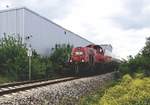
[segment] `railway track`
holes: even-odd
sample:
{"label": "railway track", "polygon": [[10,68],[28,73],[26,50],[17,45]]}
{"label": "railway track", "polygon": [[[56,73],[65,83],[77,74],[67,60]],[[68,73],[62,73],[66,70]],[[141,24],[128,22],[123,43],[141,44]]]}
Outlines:
{"label": "railway track", "polygon": [[7,94],[16,93],[14,92],[23,91],[30,89],[39,87],[53,84],[64,82],[77,79],[81,78],[79,77],[66,77],[68,78],[64,78],[52,80],[44,80],[30,81],[21,82],[13,83],[8,84],[0,85],[0,96]]}

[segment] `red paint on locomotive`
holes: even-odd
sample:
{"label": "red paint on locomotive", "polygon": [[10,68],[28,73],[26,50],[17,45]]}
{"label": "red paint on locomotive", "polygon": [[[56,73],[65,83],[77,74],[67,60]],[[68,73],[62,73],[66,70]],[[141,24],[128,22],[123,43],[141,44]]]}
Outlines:
{"label": "red paint on locomotive", "polygon": [[92,63],[90,62],[95,63],[110,62],[112,59],[112,57],[107,55],[105,55],[105,51],[104,50],[100,45],[96,45],[92,44],[93,45],[89,45],[85,47],[76,47],[72,49],[71,56],[69,60],[70,63]]}

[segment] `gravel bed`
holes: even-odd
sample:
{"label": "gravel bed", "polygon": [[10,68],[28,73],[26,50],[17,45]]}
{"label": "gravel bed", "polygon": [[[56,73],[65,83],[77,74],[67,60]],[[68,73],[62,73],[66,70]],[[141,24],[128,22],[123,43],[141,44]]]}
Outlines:
{"label": "gravel bed", "polygon": [[74,105],[78,102],[80,97],[90,93],[92,91],[97,90],[97,89],[106,85],[113,80],[114,75],[112,74],[114,73],[107,73],[107,74],[96,76],[74,80],[66,82],[50,85],[41,87],[19,92],[7,95],[1,96],[0,97],[0,105]]}

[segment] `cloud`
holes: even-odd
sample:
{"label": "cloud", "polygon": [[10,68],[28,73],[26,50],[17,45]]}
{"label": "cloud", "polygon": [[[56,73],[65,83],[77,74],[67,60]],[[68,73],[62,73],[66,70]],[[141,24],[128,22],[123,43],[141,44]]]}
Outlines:
{"label": "cloud", "polygon": [[[124,0],[123,1],[117,0],[106,0],[102,2],[102,1],[97,0],[93,1],[87,0],[82,0],[82,2],[78,1],[80,0],[75,0],[77,1],[77,5],[73,8],[72,12],[65,18],[61,20],[54,19],[54,21],[63,26],[73,31],[94,42],[97,44],[112,44],[114,51],[115,55],[121,57],[125,58],[129,55],[135,55],[141,50],[144,45],[145,41],[145,38],[150,34],[149,27],[145,27],[147,23],[148,26],[148,18],[145,18],[147,13],[145,9],[141,10],[144,16],[142,17],[145,17],[141,20],[146,22],[146,23],[146,24],[139,22],[141,14],[140,15],[140,16],[136,18],[136,15],[138,15],[138,11],[145,6],[144,2],[141,8],[140,6],[141,3],[136,3],[134,7],[131,6],[135,3],[130,3],[131,0],[127,2]],[[140,23],[142,23],[144,28],[139,28],[141,27]],[[140,8],[136,11],[136,5]],[[126,15],[122,18],[121,15]],[[135,16],[133,19],[132,15]]]}
{"label": "cloud", "polygon": [[46,17],[60,25],[72,31],[93,42],[97,44],[112,44],[113,48],[113,53],[117,56],[119,56],[125,58],[129,55],[135,55],[141,50],[144,45],[145,41],[145,38],[149,36],[150,30],[150,18],[149,20],[150,12],[150,1],[148,0],[42,0],[44,1],[38,0],[1,0],[0,3],[0,9],[4,9],[7,4],[11,7],[16,7],[25,6],[34,11]]}
{"label": "cloud", "polygon": [[112,17],[112,18],[118,27],[120,27],[126,30],[133,29],[141,29],[145,28],[150,27],[150,1],[148,0],[125,0],[122,2],[124,10],[116,16]]}
{"label": "cloud", "polygon": [[34,11],[38,12],[38,13],[51,19],[55,19],[59,18],[60,19],[65,18],[65,16],[66,16],[70,13],[71,9],[71,7],[73,4],[74,3],[70,1],[72,0],[42,0],[44,1],[38,0],[1,0],[0,3],[0,9],[2,9],[6,8],[6,5],[9,5],[10,8],[19,7],[20,7],[24,6],[33,10]]}

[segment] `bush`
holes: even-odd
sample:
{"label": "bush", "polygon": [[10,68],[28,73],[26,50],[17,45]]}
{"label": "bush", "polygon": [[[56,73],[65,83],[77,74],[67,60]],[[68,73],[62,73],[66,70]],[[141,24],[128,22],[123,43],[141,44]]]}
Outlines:
{"label": "bush", "polygon": [[68,44],[69,45],[63,44],[64,45],[57,44],[54,46],[56,47],[51,50],[53,51],[50,57],[51,60],[53,65],[53,69],[58,73],[64,74],[68,72],[68,67],[67,69],[66,65],[70,56],[71,52],[73,46],[72,46]]}
{"label": "bush", "polygon": [[104,89],[99,89],[99,90],[91,94],[86,96],[87,97],[83,97],[81,98],[79,103],[81,103],[78,105],[95,105],[99,102],[100,96],[101,98],[104,94]]}
{"label": "bush", "polygon": [[128,60],[124,60],[124,62],[120,65],[119,69],[120,71],[123,75],[128,73],[132,75],[133,77],[134,73],[144,73],[145,76],[150,76],[150,36],[149,39],[148,37],[146,41],[146,45],[142,50],[142,51],[138,53],[135,57],[130,56],[129,55]]}
{"label": "bush", "polygon": [[129,84],[132,80],[132,77],[128,74],[127,74],[123,76],[122,79],[122,83],[126,85],[128,85],[128,82]]}
{"label": "bush", "polygon": [[142,73],[135,73],[134,76],[134,78],[140,78],[140,79],[144,78],[144,74]]}
{"label": "bush", "polygon": [[150,90],[149,92],[150,87],[149,82],[150,84],[150,78],[146,78],[142,79],[138,78],[132,79],[129,75],[125,75],[122,80],[121,83],[107,90],[106,91],[103,97],[100,99],[99,104],[102,105],[148,105],[150,102]]}
{"label": "bush", "polygon": [[150,101],[150,90],[149,92],[150,86],[150,78],[148,77],[142,77],[142,80],[141,77],[142,74],[135,74],[138,76],[133,78],[128,74],[125,74],[120,81],[114,82],[110,87],[104,87],[108,89],[100,89],[92,94],[89,95],[85,97],[81,98],[80,103],[82,105],[149,105]]}
{"label": "bush", "polygon": [[0,41],[0,60],[1,58],[0,63],[0,73],[7,76],[8,77],[12,77],[13,80],[23,80],[27,79],[27,67],[28,61],[26,51],[27,50],[25,44],[22,43],[22,38],[20,36],[14,37],[4,35],[4,36]]}
{"label": "bush", "polygon": [[[0,44],[0,74],[4,76],[3,77],[10,79],[11,81],[15,81],[28,80],[29,72],[28,62],[27,49],[26,45],[22,42],[22,38],[19,35],[14,37],[15,36],[4,35],[2,39],[1,37]],[[49,75],[46,73],[50,73],[50,72],[52,69],[52,64],[49,57],[42,57],[35,52],[37,51],[33,51],[33,55],[31,59],[32,59],[32,74],[32,79],[39,79],[47,77],[48,79]]]}

